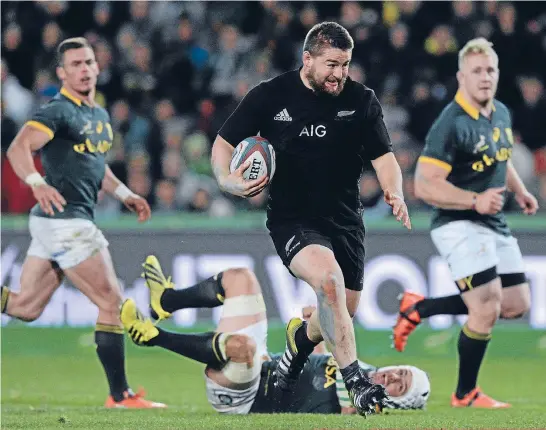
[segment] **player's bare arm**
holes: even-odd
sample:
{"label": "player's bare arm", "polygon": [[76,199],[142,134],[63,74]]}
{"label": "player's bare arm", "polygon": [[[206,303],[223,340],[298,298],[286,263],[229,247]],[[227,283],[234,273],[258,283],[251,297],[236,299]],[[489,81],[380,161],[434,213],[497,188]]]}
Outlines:
{"label": "player's bare arm", "polygon": [[32,153],[44,147],[52,138],[52,133],[36,128],[32,125],[26,124],[19,132],[10,146],[7,152],[8,159],[18,177],[32,187],[34,196],[46,214],[54,216],[54,206],[59,212],[63,212],[66,202],[62,195],[53,187],[47,184],[45,180],[37,171],[33,160]]}
{"label": "player's bare arm", "polygon": [[534,215],[539,208],[537,200],[526,188],[523,182],[519,176],[511,160],[507,160],[507,175],[506,182],[509,190],[515,193],[515,198],[521,208],[526,215]]}
{"label": "player's bare arm", "polygon": [[434,206],[445,209],[464,210],[475,210],[481,214],[495,214],[502,209],[504,202],[504,195],[505,187],[501,187],[491,188],[479,194],[456,187],[447,180],[450,171],[433,163],[419,161],[417,167],[415,177],[415,192],[417,197]]}
{"label": "player's bare arm", "polygon": [[389,152],[371,161],[375,170],[381,187],[384,193],[384,201],[392,207],[393,214],[406,228],[411,229],[411,223],[407,206],[404,201],[403,190],[403,180],[401,170],[397,161],[393,153]]}
{"label": "player's bare arm", "polygon": [[250,160],[244,163],[232,173],[230,173],[229,167],[233,153],[234,147],[222,137],[218,135],[216,138],[212,148],[211,161],[214,174],[221,190],[240,197],[250,197],[257,194],[263,190],[267,184],[268,180],[267,176],[248,181],[243,178],[243,173],[250,165]]}
{"label": "player's bare arm", "polygon": [[147,201],[142,197],[134,193],[114,175],[109,166],[106,166],[104,178],[102,184],[102,189],[113,196],[114,196],[124,204],[128,209],[137,214],[139,223],[148,220],[151,216],[151,210]]}

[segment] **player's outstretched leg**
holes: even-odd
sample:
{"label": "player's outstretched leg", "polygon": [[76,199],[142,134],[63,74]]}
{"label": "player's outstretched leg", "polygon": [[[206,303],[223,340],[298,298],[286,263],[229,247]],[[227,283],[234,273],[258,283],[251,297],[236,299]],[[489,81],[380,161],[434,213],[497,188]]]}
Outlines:
{"label": "player's outstretched leg", "polygon": [[173,312],[181,309],[190,308],[211,308],[219,306],[223,304],[225,299],[225,293],[222,283],[223,272],[200,282],[193,286],[181,289],[175,289],[170,277],[165,277],[159,262],[155,256],[149,255],[143,265],[144,271],[143,275],[150,292],[150,313],[153,318],[159,320],[169,318]]}
{"label": "player's outstretched leg", "polygon": [[149,318],[145,319],[137,308],[136,303],[131,299],[127,299],[121,307],[120,316],[121,321],[125,329],[134,343],[139,346],[157,346],[183,356],[199,362],[204,363],[214,368],[222,368],[227,362],[227,356],[225,350],[225,345],[232,335],[236,337],[240,335],[225,334],[220,332],[186,333],[176,333],[167,331],[155,326],[153,322]]}
{"label": "player's outstretched leg", "polygon": [[392,334],[393,343],[393,347],[400,352],[403,352],[407,344],[408,337],[424,319],[436,315],[459,315],[468,313],[468,309],[460,295],[454,295],[445,297],[431,298],[426,298],[418,293],[406,292],[400,296],[399,315]]}
{"label": "player's outstretched leg", "polygon": [[[394,348],[401,352],[404,351],[409,336],[422,320],[437,315],[468,315],[468,308],[460,294],[442,297],[426,298],[421,295],[410,292],[406,292],[400,297],[399,315],[392,335]],[[522,317],[530,308],[530,292],[523,273],[499,275],[502,285],[502,298],[500,318],[505,319],[514,319]]]}

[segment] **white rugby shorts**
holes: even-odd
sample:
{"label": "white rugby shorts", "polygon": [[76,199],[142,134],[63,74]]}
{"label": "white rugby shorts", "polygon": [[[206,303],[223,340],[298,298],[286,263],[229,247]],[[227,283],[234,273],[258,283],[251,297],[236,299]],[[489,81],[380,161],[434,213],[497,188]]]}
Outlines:
{"label": "white rugby shorts", "polygon": [[102,249],[108,247],[108,242],[105,238],[102,233],[92,221],[83,219],[53,219],[35,216],[30,216],[29,224],[29,228],[32,240],[26,255],[35,256],[41,258],[54,261],[58,264],[61,269],[65,269],[73,267],[84,261]]}
{"label": "white rugby shorts", "polygon": [[454,281],[476,274],[495,266],[498,274],[523,273],[525,270],[522,256],[517,239],[512,236],[505,236],[475,222],[461,220],[452,222],[431,230],[431,237],[440,255],[447,261]]}

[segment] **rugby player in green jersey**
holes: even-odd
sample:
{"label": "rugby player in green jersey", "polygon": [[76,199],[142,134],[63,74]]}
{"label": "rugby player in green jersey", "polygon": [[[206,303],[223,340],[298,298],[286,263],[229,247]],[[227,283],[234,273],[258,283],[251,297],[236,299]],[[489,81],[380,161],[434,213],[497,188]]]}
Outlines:
{"label": "rugby player in green jersey", "polygon": [[516,318],[524,314],[530,307],[530,293],[521,252],[507,224],[503,210],[505,191],[512,191],[524,214],[534,215],[538,208],[537,200],[528,191],[518,175],[511,161],[513,144],[512,125],[508,108],[495,98],[499,75],[498,57],[490,42],[481,37],[468,42],[459,53],[458,90],[454,101],[447,106],[433,124],[426,139],[426,144],[417,166],[415,187],[417,196],[435,207],[432,222],[431,237],[439,253],[448,263],[452,278],[461,294],[432,300],[407,291],[403,296],[400,305],[400,313],[393,335],[395,348],[402,352],[409,336],[422,319],[437,314],[469,314],[458,340],[459,368],[458,384],[450,402],[453,407],[506,408],[509,404],[497,401],[484,394],[477,384],[478,373],[494,326],[499,316],[506,318]]}
{"label": "rugby player in green jersey", "polygon": [[[105,155],[112,145],[113,135],[108,112],[94,102],[95,88],[99,71],[93,50],[85,38],[72,38],[62,42],[57,49],[58,61],[56,72],[63,85],[61,90],[51,101],[40,107],[29,121],[22,127],[9,148],[7,156],[17,175],[31,187],[38,203],[31,210],[29,221],[31,241],[22,270],[20,292],[13,292],[2,286],[1,310],[9,316],[26,321],[37,320],[65,276],[99,308],[95,334],[96,350],[107,377],[110,393],[105,403],[106,407],[142,408],[165,407],[162,403],[151,402],[143,398],[143,393],[134,393],[126,382],[123,327],[119,318],[119,307],[122,301],[121,292],[108,248],[108,243],[94,222],[94,211],[100,189],[116,197],[138,216],[140,222],[146,221],[152,213],[145,199],[133,193],[117,179],[105,162]],[[32,159],[33,151],[40,151],[45,177],[37,172]]]}

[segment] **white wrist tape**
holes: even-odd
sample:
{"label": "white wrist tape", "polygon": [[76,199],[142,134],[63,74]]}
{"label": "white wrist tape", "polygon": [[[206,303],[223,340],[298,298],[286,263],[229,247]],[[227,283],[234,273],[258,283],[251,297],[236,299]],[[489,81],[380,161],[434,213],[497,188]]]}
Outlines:
{"label": "white wrist tape", "polygon": [[43,185],[47,184],[45,180],[39,173],[36,172],[29,175],[24,179],[25,183],[32,187]]}
{"label": "white wrist tape", "polygon": [[114,193],[121,201],[125,201],[128,198],[135,195],[126,185],[122,184],[118,185],[114,192]]}

